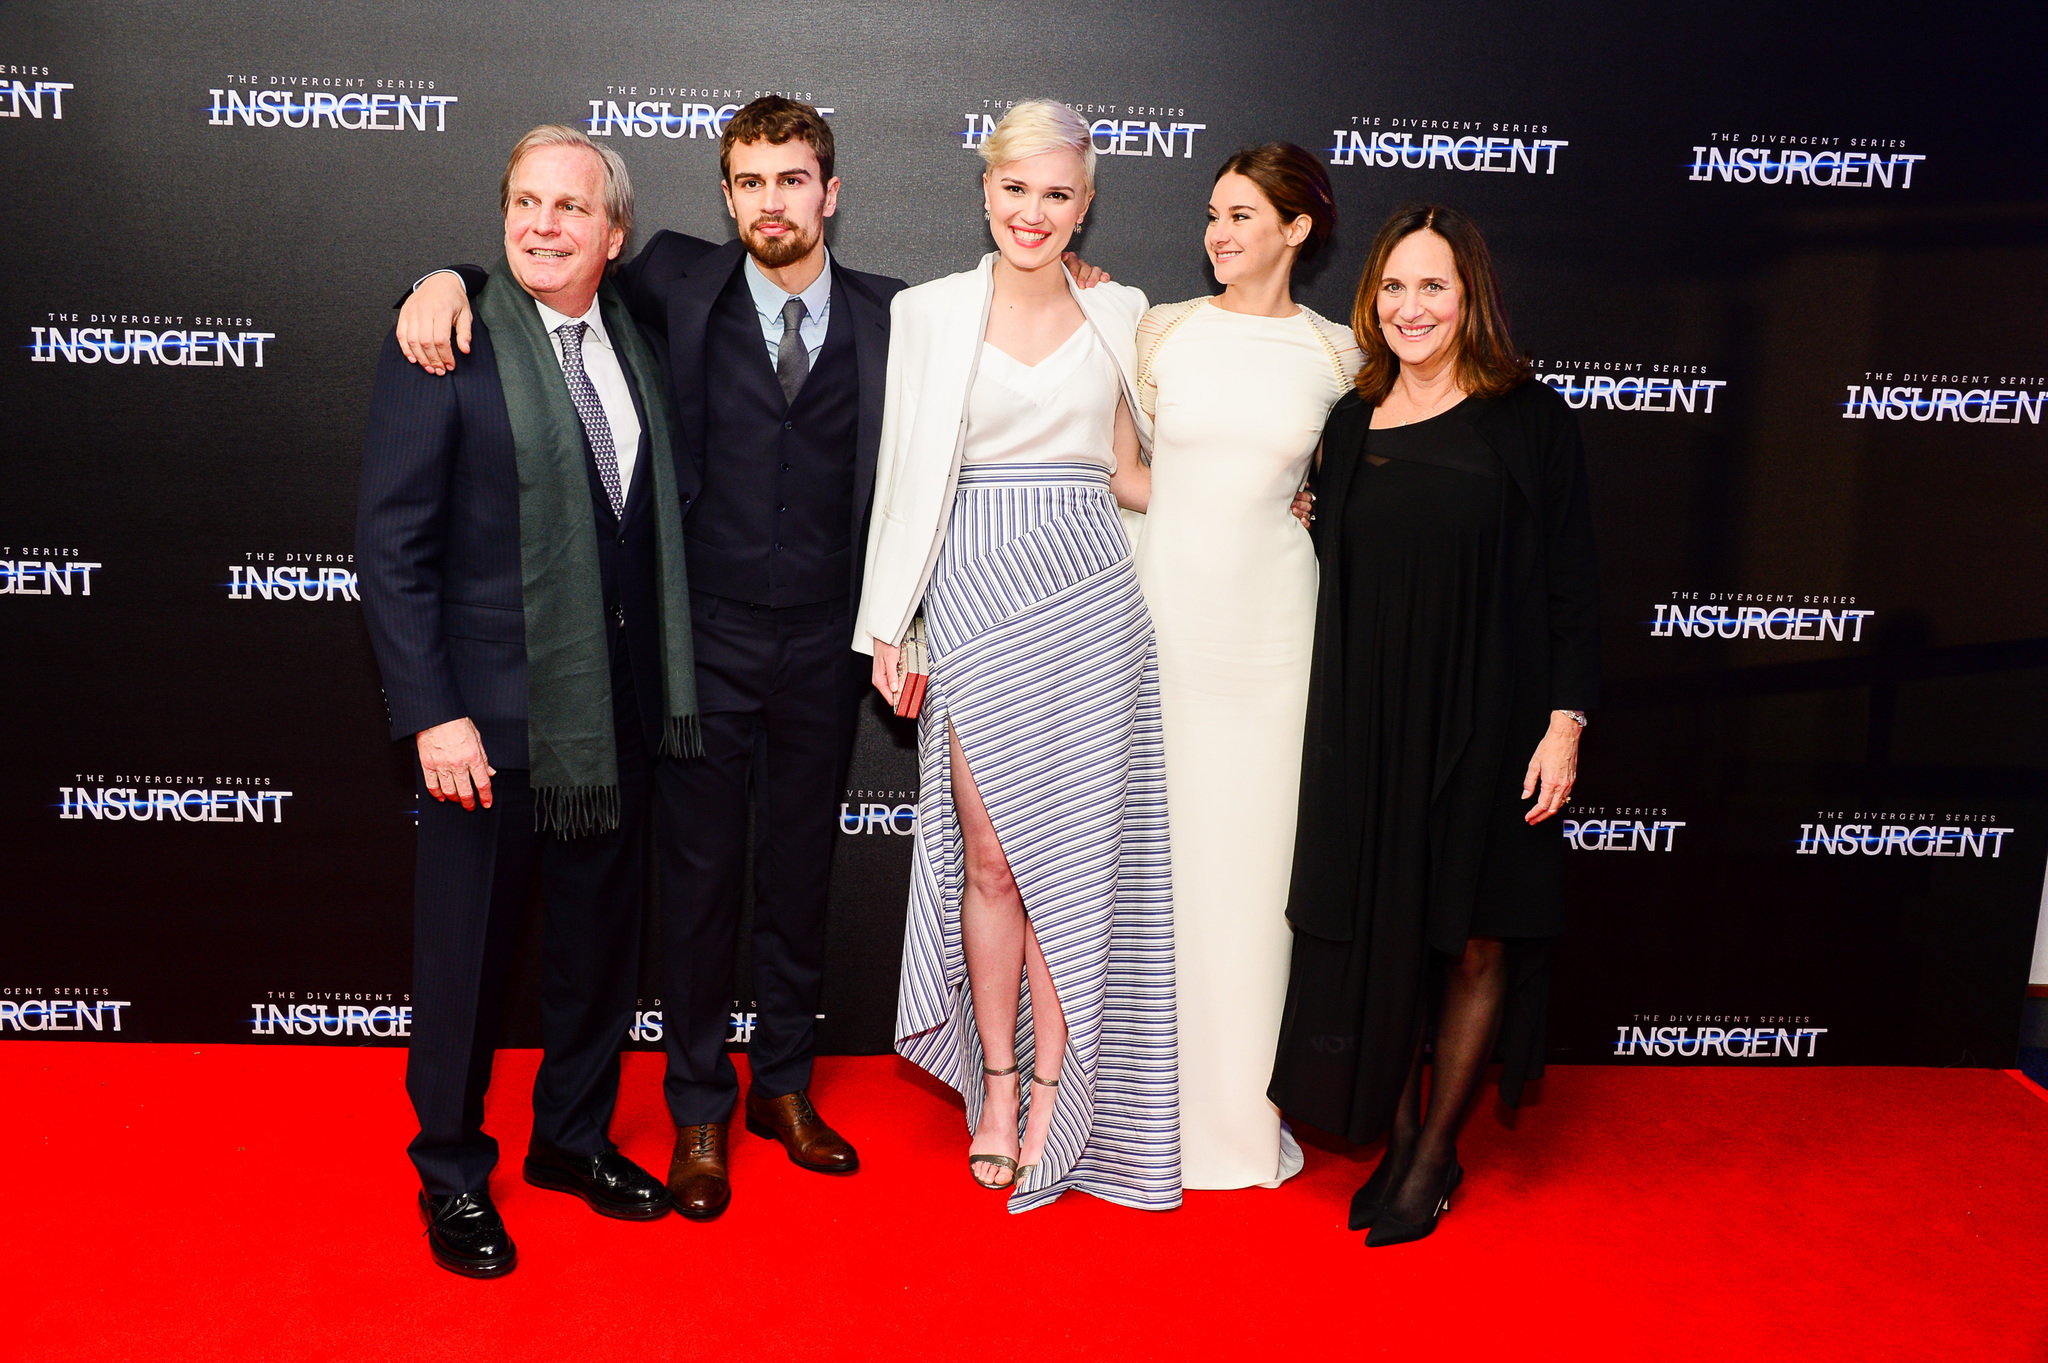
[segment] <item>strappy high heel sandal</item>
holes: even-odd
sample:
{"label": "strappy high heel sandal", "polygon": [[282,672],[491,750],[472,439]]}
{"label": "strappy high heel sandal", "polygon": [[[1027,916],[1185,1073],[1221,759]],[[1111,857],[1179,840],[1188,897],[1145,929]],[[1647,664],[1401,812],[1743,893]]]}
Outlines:
{"label": "strappy high heel sandal", "polygon": [[[1039,1162],[1035,1161],[1031,1164],[1018,1166],[1015,1171],[1012,1186],[1023,1181],[1030,1171],[1037,1167]],[[1060,1079],[1045,1080],[1034,1072],[1030,1076],[1030,1082],[1054,1089],[1059,1087]]]}
{"label": "strappy high heel sandal", "polygon": [[[989,1153],[969,1155],[970,1175],[979,1186],[993,1190],[1002,1190],[1012,1187],[1021,1176],[1016,1160],[1010,1157]],[[983,1178],[976,1166],[988,1164],[995,1169],[1007,1169],[1011,1175],[1009,1180],[1001,1183],[991,1182]],[[985,1077],[1004,1077],[1019,1072],[1019,1063],[1014,1063],[1005,1069],[993,1069],[983,1065],[982,1070]]]}

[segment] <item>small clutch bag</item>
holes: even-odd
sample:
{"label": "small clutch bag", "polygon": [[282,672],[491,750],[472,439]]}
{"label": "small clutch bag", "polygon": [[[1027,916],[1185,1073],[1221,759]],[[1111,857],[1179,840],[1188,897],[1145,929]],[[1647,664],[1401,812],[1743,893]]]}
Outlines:
{"label": "small clutch bag", "polygon": [[929,666],[925,644],[923,619],[921,613],[911,624],[900,647],[900,656],[904,673],[902,685],[894,708],[896,715],[907,718],[917,718],[929,682]]}

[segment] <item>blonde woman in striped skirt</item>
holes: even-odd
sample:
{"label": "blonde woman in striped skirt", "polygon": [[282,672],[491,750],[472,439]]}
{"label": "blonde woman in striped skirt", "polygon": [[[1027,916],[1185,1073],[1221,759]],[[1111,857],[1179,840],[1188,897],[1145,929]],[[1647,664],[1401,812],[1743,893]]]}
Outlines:
{"label": "blonde woman in striped skirt", "polygon": [[885,414],[856,647],[875,654],[874,683],[894,704],[905,686],[900,646],[919,614],[930,674],[920,717],[920,802],[896,1032],[898,1051],[963,1093],[970,1130],[969,1171],[985,1187],[1009,1190],[1013,1212],[1040,1206],[1072,1187],[1133,1207],[1167,1210],[1180,1202],[1171,883],[1157,676],[1152,631],[1117,506],[1143,510],[1150,489],[1134,392],[1135,332],[1147,302],[1138,290],[1111,284],[1079,290],[1060,259],[1092,200],[1094,159],[1086,122],[1064,104],[1034,100],[1015,106],[983,143],[985,204],[997,249],[975,269],[901,292],[893,303]]}

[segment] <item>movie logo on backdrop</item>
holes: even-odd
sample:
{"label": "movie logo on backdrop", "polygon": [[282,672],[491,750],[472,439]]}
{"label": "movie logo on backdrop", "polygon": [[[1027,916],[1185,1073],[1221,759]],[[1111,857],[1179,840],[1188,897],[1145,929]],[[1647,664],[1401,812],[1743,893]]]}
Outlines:
{"label": "movie logo on backdrop", "polygon": [[2040,424],[2044,405],[2048,403],[2048,377],[1977,374],[1934,374],[1865,371],[1860,382],[1847,383],[1847,399],[1841,404],[1843,419],[1936,422],[1952,421],[1974,424]]}
{"label": "movie logo on backdrop", "polygon": [[352,1044],[371,1041],[409,1038],[413,1010],[409,994],[386,992],[267,991],[266,1001],[251,1004],[251,1036],[296,1041],[308,1039],[341,1041]]}
{"label": "movie logo on backdrop", "polygon": [[[1111,101],[1063,100],[1090,123],[1091,141],[1097,156],[1193,159],[1197,134],[1207,131],[1209,124],[1189,121],[1187,108],[1175,105]],[[978,99],[979,110],[964,113],[964,130],[956,133],[962,150],[976,153],[1002,117],[1018,99]]]}
{"label": "movie logo on backdrop", "polygon": [[[632,1020],[625,1034],[627,1041],[641,1043],[660,1043],[664,1037],[664,1016],[661,999],[637,1001]],[[744,1006],[735,1000],[728,1016],[728,1031],[724,1041],[727,1046],[744,1047],[750,1043],[757,1026],[757,1009],[751,1000]],[[817,1020],[823,1021],[825,1014],[816,1014]]]}
{"label": "movie logo on backdrop", "polygon": [[124,1012],[133,1006],[132,1002],[113,998],[111,989],[70,986],[0,986],[0,1037],[30,1033],[44,1040],[55,1034],[109,1035],[122,1033]]}
{"label": "movie logo on backdrop", "polygon": [[1711,133],[1708,143],[1693,145],[1688,180],[1861,189],[1911,189],[1915,167],[1928,156],[1906,151],[1904,139],[1800,135]]}
{"label": "movie logo on backdrop", "polygon": [[910,836],[916,832],[918,792],[910,790],[850,789],[846,792],[848,799],[840,804],[839,823],[842,832],[849,835],[868,835],[872,834]]}
{"label": "movie logo on backdrop", "polygon": [[242,563],[228,565],[229,581],[223,584],[230,600],[249,601],[359,602],[358,574],[353,569],[353,553],[271,553],[247,552]]}
{"label": "movie logo on backdrop", "polygon": [[1865,624],[1878,613],[1856,605],[1857,597],[1849,595],[1711,591],[1668,593],[1668,601],[1651,605],[1655,617],[1647,622],[1652,637],[1760,639],[1782,642],[1863,642]]}
{"label": "movie logo on backdrop", "polygon": [[810,104],[828,119],[837,109],[818,105],[812,92],[650,84],[646,85],[606,85],[603,97],[588,97],[589,115],[583,120],[586,132],[593,137],[629,137],[704,140],[714,145],[720,141],[727,123],[746,102],[771,94]]}
{"label": "movie logo on backdrop", "polygon": [[[641,184],[643,215],[724,241],[731,229],[710,185],[729,120],[764,93],[799,99],[830,117],[859,203],[831,223],[834,255],[916,280],[955,270],[988,247],[980,224],[916,225],[933,182],[967,190],[988,136],[1020,100],[1051,95],[1080,112],[1111,198],[1090,250],[1157,298],[1215,291],[1195,234],[1147,229],[1200,216],[1213,168],[1235,147],[1285,137],[1306,146],[1334,181],[1344,225],[1333,254],[1296,277],[1301,303],[1343,318],[1372,229],[1396,202],[1462,203],[1485,225],[1540,379],[1575,413],[1591,461],[1615,720],[1595,723],[1580,793],[1536,837],[1565,864],[1574,932],[1560,941],[1547,1038],[1551,1060],[1648,1066],[2013,1063],[2048,824],[2038,717],[2048,702],[2036,566],[2048,360],[2018,314],[2048,281],[2037,135],[2014,112],[2034,50],[1989,8],[1813,27],[1766,11],[1726,17],[1731,44],[1677,14],[1627,26],[1584,4],[1529,26],[1467,4],[1411,33],[1335,4],[1294,8],[1251,30],[1185,0],[1130,13],[830,3],[792,16],[756,1],[698,11],[433,10],[378,1],[334,11],[200,1],[183,7],[18,5],[0,59],[0,121],[13,122],[27,273],[0,396],[17,448],[0,573],[8,635],[12,837],[0,921],[0,1039],[405,1047],[414,1021],[409,943],[418,800],[408,743],[389,744],[354,549],[357,468],[393,295],[435,261],[497,258],[495,225],[451,184],[496,185],[511,138],[558,121],[622,153]],[[849,773],[837,805],[820,1050],[891,1055],[909,860],[922,816],[910,733],[867,699]],[[1922,344],[1882,301],[1915,279],[1964,284],[1967,339]],[[537,1042],[535,941],[522,935],[507,997],[508,1041]],[[724,1046],[748,1048],[759,1021],[744,943],[732,970]],[[649,993],[613,1019],[631,1050],[665,1045],[665,998]],[[1932,100],[1914,67],[1965,72]],[[661,988],[653,962],[622,990]]]}
{"label": "movie logo on backdrop", "polygon": [[58,802],[54,806],[60,819],[75,821],[157,823],[244,823],[278,825],[284,821],[285,802],[293,797],[293,791],[278,789],[269,777],[76,774],[72,784],[57,786]]}
{"label": "movie logo on backdrop", "polygon": [[1561,821],[1561,833],[1570,849],[1587,852],[1638,852],[1669,853],[1676,850],[1677,831],[1688,826],[1686,821],[1671,819],[1669,810],[1661,807],[1574,805],[1567,806]]}
{"label": "movie logo on backdrop", "polygon": [[662,1003],[660,999],[654,999],[651,1004],[646,1000],[637,1000],[633,1017],[626,1034],[628,1041],[646,1043],[661,1042],[664,1036]]}
{"label": "movie logo on backdrop", "polygon": [[35,120],[61,121],[64,116],[63,100],[65,93],[74,90],[74,83],[51,81],[52,68],[42,65],[0,64],[0,118],[29,118]]}
{"label": "movie logo on backdrop", "polygon": [[28,349],[30,362],[126,365],[147,362],[153,366],[264,368],[266,342],[276,339],[276,333],[250,330],[255,319],[214,315],[182,315],[137,313],[46,312],[46,325],[32,327]]}
{"label": "movie logo on backdrop", "polygon": [[1464,118],[1424,118],[1378,114],[1350,115],[1349,126],[1334,128],[1329,165],[1394,169],[1556,175],[1559,151],[1571,146],[1568,140],[1551,136],[1551,125]]}
{"label": "movie logo on backdrop", "polygon": [[438,80],[350,76],[269,75],[230,74],[222,87],[209,87],[208,126],[223,127],[314,129],[439,133],[447,131],[448,107],[459,102],[458,96],[440,92]]}
{"label": "movie logo on backdrop", "polygon": [[1714,1057],[1727,1060],[1792,1059],[1818,1059],[1818,1042],[1830,1029],[1813,1025],[1810,1016],[1686,1015],[1637,1014],[1632,1024],[1617,1024],[1613,1055],[1618,1057],[1693,1058]]}
{"label": "movie logo on backdrop", "polygon": [[93,575],[104,567],[101,562],[83,560],[80,549],[29,545],[0,545],[0,595],[72,596],[89,597],[93,595]]}
{"label": "movie logo on backdrop", "polygon": [[1573,410],[1643,413],[1714,413],[1717,393],[1728,385],[1727,381],[1710,377],[1705,365],[1627,362],[1536,360],[1533,376],[1557,390]]}
{"label": "movie logo on backdrop", "polygon": [[1821,811],[1809,822],[1802,822],[1794,851],[1800,855],[1930,857],[2000,859],[2005,836],[2015,833],[2015,828],[1998,826],[1997,815],[1886,811]]}

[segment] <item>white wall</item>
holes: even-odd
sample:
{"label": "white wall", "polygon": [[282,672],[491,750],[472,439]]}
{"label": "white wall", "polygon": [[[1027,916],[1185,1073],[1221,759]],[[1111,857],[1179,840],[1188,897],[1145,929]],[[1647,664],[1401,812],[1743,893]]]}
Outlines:
{"label": "white wall", "polygon": [[2030,974],[2030,983],[2034,985],[2048,985],[2048,872],[2044,872],[2044,883],[2041,913],[2037,925],[2037,931]]}

